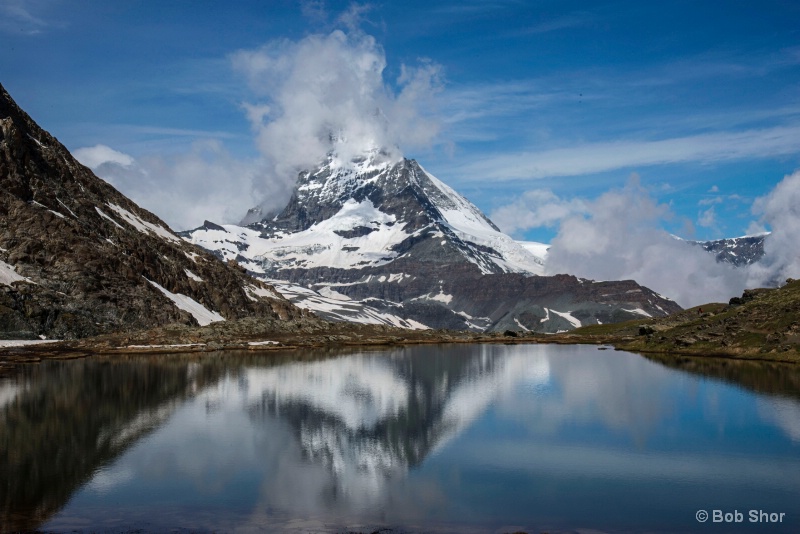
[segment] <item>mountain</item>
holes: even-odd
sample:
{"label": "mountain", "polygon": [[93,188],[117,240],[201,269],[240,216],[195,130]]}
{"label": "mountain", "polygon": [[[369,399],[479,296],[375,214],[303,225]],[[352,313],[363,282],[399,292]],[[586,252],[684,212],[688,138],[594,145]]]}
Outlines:
{"label": "mountain", "polygon": [[179,238],[163,221],[135,204],[74,159],[68,150],[17,106],[5,89],[0,85],[0,338],[75,338],[115,331],[140,329],[172,323],[201,324],[250,316],[290,319],[303,313],[262,281],[251,278],[236,264],[226,265],[213,256]]}
{"label": "mountain", "polygon": [[583,325],[662,315],[681,309],[675,303],[631,281],[596,282],[565,275],[542,277],[545,245],[532,243],[520,244],[501,232],[480,210],[411,159],[392,160],[385,154],[374,150],[368,156],[345,162],[332,153],[318,168],[300,173],[292,198],[281,214],[242,226],[209,223],[181,235],[226,260],[234,260],[255,275],[272,281],[297,305],[310,308],[325,318],[387,323],[401,326],[480,330],[517,330],[555,332]]}
{"label": "mountain", "polygon": [[722,262],[730,263],[737,267],[741,267],[749,265],[756,262],[762,258],[764,254],[764,242],[769,233],[759,234],[759,235],[730,238],[708,241],[690,241],[690,243],[697,245],[716,256],[717,261]]}

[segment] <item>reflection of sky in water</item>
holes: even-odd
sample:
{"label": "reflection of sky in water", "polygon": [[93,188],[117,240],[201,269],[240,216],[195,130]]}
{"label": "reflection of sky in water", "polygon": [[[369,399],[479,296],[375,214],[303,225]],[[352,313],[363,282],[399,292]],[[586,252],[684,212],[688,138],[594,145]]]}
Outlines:
{"label": "reflection of sky in water", "polygon": [[[796,400],[758,395],[717,381],[672,370],[631,354],[597,351],[594,347],[488,346],[423,347],[274,366],[231,368],[226,376],[181,405],[167,407],[137,418],[133,425],[166,422],[97,474],[45,528],[101,528],[135,524],[147,529],[175,527],[227,530],[317,530],[398,525],[425,530],[440,526],[462,531],[467,523],[479,530],[513,524],[530,530],[593,527],[610,531],[651,527],[653,531],[716,532],[713,525],[698,526],[693,517],[697,508],[762,509],[795,513],[800,492],[800,406]],[[789,522],[771,532],[797,532],[799,516]]]}

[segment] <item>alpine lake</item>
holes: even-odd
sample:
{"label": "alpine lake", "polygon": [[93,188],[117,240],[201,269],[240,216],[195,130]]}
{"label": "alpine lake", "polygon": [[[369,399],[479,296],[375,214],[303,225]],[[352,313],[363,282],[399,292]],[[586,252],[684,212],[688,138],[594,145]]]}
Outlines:
{"label": "alpine lake", "polygon": [[0,530],[55,532],[343,532],[633,533],[800,533],[800,366],[693,358],[649,357],[592,346],[486,344],[482,345],[439,345],[317,352],[232,352],[101,357],[26,365],[18,374],[0,381]]}

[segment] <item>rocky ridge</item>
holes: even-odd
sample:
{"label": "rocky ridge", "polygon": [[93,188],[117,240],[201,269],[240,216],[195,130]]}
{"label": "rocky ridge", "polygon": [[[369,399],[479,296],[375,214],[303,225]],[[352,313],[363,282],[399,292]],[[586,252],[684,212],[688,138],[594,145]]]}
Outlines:
{"label": "rocky ridge", "polygon": [[761,235],[746,236],[707,241],[688,241],[692,244],[700,246],[705,250],[715,255],[718,262],[729,263],[737,267],[743,267],[759,261],[764,255],[764,242],[769,234],[759,234]]}
{"label": "rocky ridge", "polygon": [[249,277],[239,265],[220,262],[216,257],[179,238],[159,218],[135,204],[74,159],[66,148],[22,111],[0,85],[0,338],[78,338],[110,332],[144,329],[171,323],[194,325],[252,316],[282,320],[299,319],[303,313],[262,281]]}

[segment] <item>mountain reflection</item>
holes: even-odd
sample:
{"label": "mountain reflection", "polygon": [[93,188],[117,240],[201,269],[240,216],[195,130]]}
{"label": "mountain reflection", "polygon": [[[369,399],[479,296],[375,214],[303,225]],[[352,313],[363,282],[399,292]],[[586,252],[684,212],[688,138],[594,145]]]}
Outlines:
{"label": "mountain reflection", "polygon": [[88,360],[79,362],[48,362],[23,368],[22,374],[0,383],[0,507],[0,531],[26,530],[35,528],[65,504],[75,490],[88,481],[99,468],[111,462],[135,442],[162,423],[180,401],[219,377],[220,369],[177,362],[125,362],[115,363]]}
{"label": "mountain reflection", "polygon": [[323,361],[295,363],[273,368],[247,368],[244,373],[249,411],[254,419],[277,416],[291,424],[306,459],[325,465],[335,477],[336,491],[364,501],[379,497],[387,479],[404,474],[408,469],[417,465],[433,450],[458,433],[488,406],[506,386],[522,381],[535,384],[547,382],[549,374],[547,359],[533,356],[523,349],[497,358],[492,346],[482,346],[477,349],[467,347],[459,357],[435,347],[401,349],[379,353],[354,355]]}

